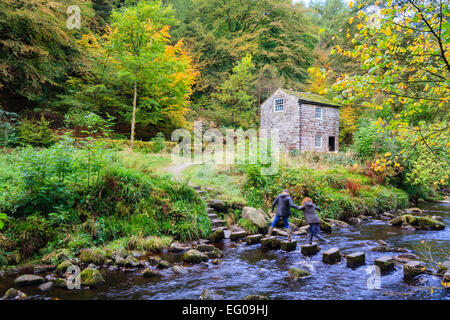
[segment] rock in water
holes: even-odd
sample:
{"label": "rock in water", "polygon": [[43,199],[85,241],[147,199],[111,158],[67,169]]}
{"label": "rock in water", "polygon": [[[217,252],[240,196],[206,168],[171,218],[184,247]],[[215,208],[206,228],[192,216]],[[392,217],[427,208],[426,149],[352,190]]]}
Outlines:
{"label": "rock in water", "polygon": [[289,274],[291,278],[291,279],[296,280],[307,277],[311,276],[311,273],[305,270],[299,268],[293,267],[289,269]]}
{"label": "rock in water", "polygon": [[270,300],[270,298],[266,296],[260,295],[248,295],[250,296],[246,296],[243,300]]}
{"label": "rock in water", "polygon": [[36,274],[43,273],[55,270],[57,266],[55,265],[38,265],[34,266],[34,273]]}
{"label": "rock in water", "polygon": [[206,252],[206,254],[208,257],[208,258],[212,259],[221,258],[223,255],[222,251],[219,249],[214,247],[214,249],[212,251]]}
{"label": "rock in water", "polygon": [[301,253],[306,256],[311,256],[317,254],[320,250],[319,246],[316,244],[304,244],[306,245],[301,245]]}
{"label": "rock in water", "polygon": [[184,253],[183,258],[184,261],[188,263],[200,263],[206,261],[208,261],[208,256],[201,252],[197,250],[193,249],[190,250]]}
{"label": "rock in water", "polygon": [[157,268],[160,269],[167,269],[171,267],[171,265],[168,261],[164,260],[160,260],[157,264]]}
{"label": "rock in water", "polygon": [[450,284],[450,271],[446,271],[443,277],[443,282],[447,284]]}
{"label": "rock in water", "polygon": [[86,268],[80,273],[81,285],[93,287],[96,286],[103,284],[105,281],[101,274],[99,270],[90,268]]}
{"label": "rock in water", "polygon": [[26,299],[27,297],[27,295],[21,291],[13,288],[9,288],[3,297],[2,299],[5,300],[14,300],[12,299],[19,300]]}
{"label": "rock in water", "polygon": [[410,209],[406,209],[405,208],[404,213],[409,214],[422,214],[423,212],[424,211],[418,208],[408,208]]}
{"label": "rock in water", "polygon": [[340,261],[341,259],[340,251],[339,248],[332,248],[324,252],[323,253],[322,261],[325,263],[329,264],[333,264]]}
{"label": "rock in water", "polygon": [[172,243],[169,248],[168,250],[172,252],[184,252],[190,249],[191,249],[191,247],[187,245],[180,243]]}
{"label": "rock in water", "polygon": [[263,238],[262,238],[260,242],[262,247],[268,249],[279,249],[281,246],[281,240],[280,240],[274,236],[269,237]]}
{"label": "rock in water", "polygon": [[267,226],[267,222],[269,219],[268,215],[265,214],[262,210],[253,208],[254,207],[244,207],[242,211],[242,218],[245,219],[249,220],[249,221],[260,229],[265,229]]}
{"label": "rock in water", "polygon": [[71,261],[67,260],[66,260],[62,262],[57,266],[56,271],[59,273],[66,273],[69,267],[73,265]]}
{"label": "rock in water", "polygon": [[423,262],[419,261],[410,261],[404,265],[404,270],[403,268],[404,274],[404,278],[407,279],[411,279],[420,274],[424,273],[426,270],[425,264]]}
{"label": "rock in water", "polygon": [[19,277],[15,280],[15,284],[18,286],[28,286],[39,285],[45,282],[45,280],[43,277],[35,275],[30,274],[26,274]]}
{"label": "rock in water", "polygon": [[421,230],[441,230],[445,229],[445,224],[442,222],[434,219],[430,217],[423,217],[415,216],[408,214],[395,218],[390,221],[391,225],[404,227],[410,225],[416,229]]}
{"label": "rock in water", "polygon": [[234,232],[231,232],[230,235],[230,240],[235,241],[246,237],[247,233],[246,231],[238,231]]}
{"label": "rock in water", "polygon": [[91,263],[92,263],[99,266],[103,265],[103,264],[105,260],[102,254],[93,250],[94,249],[82,249],[79,256],[81,263],[87,265]]}
{"label": "rock in water", "polygon": [[347,262],[347,266],[353,268],[355,268],[365,264],[365,253],[361,252],[357,252],[346,256]]}
{"label": "rock in water", "polygon": [[160,274],[157,270],[153,270],[153,269],[148,268],[144,270],[142,274],[144,278],[145,277],[153,277],[160,276]]}
{"label": "rock in water", "polygon": [[203,253],[214,251],[215,247],[213,245],[205,244],[200,244],[196,246],[195,249],[196,250],[200,251],[201,252],[205,252]]}
{"label": "rock in water", "polygon": [[442,263],[439,263],[438,268],[438,269],[437,273],[439,274],[443,274],[447,271],[450,270],[450,261],[446,261]]}
{"label": "rock in water", "polygon": [[176,274],[185,274],[189,271],[185,270],[187,269],[181,266],[177,266],[177,265],[172,267],[172,271]]}
{"label": "rock in water", "polygon": [[386,273],[395,269],[395,267],[394,258],[390,256],[383,256],[383,257],[375,259],[374,264],[380,268],[381,273]]}
{"label": "rock in water", "polygon": [[322,232],[327,233],[331,233],[332,231],[332,225],[329,223],[323,220],[321,220],[320,227]]}
{"label": "rock in water", "polygon": [[224,239],[225,239],[225,235],[224,230],[220,228],[212,232],[210,236],[209,235],[209,239],[212,243],[216,243]]}
{"label": "rock in water", "polygon": [[260,243],[261,240],[263,236],[261,234],[257,234],[255,235],[250,235],[245,238],[246,242],[247,245],[251,245],[255,244]]}
{"label": "rock in water", "polygon": [[211,290],[207,289],[203,289],[201,294],[199,298],[201,300],[215,300],[214,292]]}
{"label": "rock in water", "polygon": [[296,250],[297,242],[295,241],[282,241],[281,244],[281,249],[288,252],[294,251]]}
{"label": "rock in water", "polygon": [[40,285],[39,288],[40,290],[44,292],[52,290],[54,286],[53,284],[54,283],[50,281]]}

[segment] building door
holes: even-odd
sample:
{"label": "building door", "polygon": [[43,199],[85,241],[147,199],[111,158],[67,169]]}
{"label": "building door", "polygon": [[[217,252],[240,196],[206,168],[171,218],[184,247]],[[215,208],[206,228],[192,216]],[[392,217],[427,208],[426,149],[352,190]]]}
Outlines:
{"label": "building door", "polygon": [[335,137],[330,136],[329,139],[329,150],[330,152],[334,152],[336,151],[335,142]]}

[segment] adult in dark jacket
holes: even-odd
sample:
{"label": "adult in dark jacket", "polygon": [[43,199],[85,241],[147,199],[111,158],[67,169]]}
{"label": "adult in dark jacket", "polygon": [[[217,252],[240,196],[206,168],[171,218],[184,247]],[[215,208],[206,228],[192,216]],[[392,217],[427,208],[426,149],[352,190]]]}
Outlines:
{"label": "adult in dark jacket", "polygon": [[291,230],[289,226],[289,221],[288,219],[291,213],[291,207],[295,208],[299,210],[301,209],[294,204],[292,199],[289,194],[288,190],[283,190],[283,192],[274,199],[272,206],[272,213],[276,207],[276,214],[274,220],[271,225],[268,232],[267,236],[271,236],[273,229],[276,225],[278,221],[282,218],[284,223],[284,226],[287,230],[288,237],[288,241],[291,241]]}
{"label": "adult in dark jacket", "polygon": [[320,224],[321,222],[319,218],[316,213],[316,210],[321,212],[320,208],[313,204],[312,199],[311,199],[307,197],[302,201],[302,206],[298,209],[304,211],[305,222],[310,225],[309,232],[310,230],[310,236],[309,243],[312,244],[313,237],[315,236],[319,239],[325,242],[329,242],[327,240],[323,238],[320,234]]}

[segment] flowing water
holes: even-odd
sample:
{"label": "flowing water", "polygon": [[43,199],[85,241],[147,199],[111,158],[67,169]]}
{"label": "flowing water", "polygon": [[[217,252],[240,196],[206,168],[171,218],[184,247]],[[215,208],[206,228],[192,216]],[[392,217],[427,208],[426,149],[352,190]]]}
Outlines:
{"label": "flowing water", "polygon": [[[300,254],[300,245],[294,252],[272,251],[261,249],[259,244],[248,246],[244,243],[238,244],[226,240],[219,247],[225,253],[220,265],[204,264],[188,267],[189,273],[182,275],[175,275],[170,269],[162,271],[162,278],[143,278],[139,271],[127,273],[116,271],[102,270],[107,283],[100,288],[72,291],[57,288],[47,293],[41,293],[35,288],[22,290],[32,298],[37,299],[57,298],[62,299],[198,299],[203,289],[213,290],[216,299],[241,299],[248,295],[255,294],[267,295],[272,299],[429,299],[450,300],[450,289],[438,289],[431,292],[430,287],[441,287],[440,278],[430,275],[419,276],[418,280],[407,282],[403,279],[403,271],[401,266],[396,266],[396,270],[386,275],[381,276],[380,289],[368,289],[368,280],[373,272],[371,266],[376,258],[387,255],[399,255],[400,253],[370,251],[380,239],[385,241],[391,246],[405,248],[418,255],[432,253],[434,260],[443,261],[445,256],[442,251],[450,252],[450,204],[422,204],[426,214],[441,216],[447,228],[441,231],[407,231],[391,226],[386,222],[371,220],[364,222],[361,226],[348,229],[333,230],[332,234],[326,236],[331,242],[321,246],[322,252],[333,247],[339,247],[343,253],[362,251],[366,253],[366,265],[355,269],[347,268],[344,260],[336,265],[327,265],[321,262],[321,252],[308,259]],[[313,276],[299,281],[290,281],[288,277],[288,269],[294,266],[309,270]],[[0,294],[4,293],[11,285],[16,275],[0,281]],[[181,262],[181,255],[167,254],[162,257],[172,262]],[[294,237],[301,244],[306,242],[306,236]],[[423,247],[422,239],[429,248]]]}

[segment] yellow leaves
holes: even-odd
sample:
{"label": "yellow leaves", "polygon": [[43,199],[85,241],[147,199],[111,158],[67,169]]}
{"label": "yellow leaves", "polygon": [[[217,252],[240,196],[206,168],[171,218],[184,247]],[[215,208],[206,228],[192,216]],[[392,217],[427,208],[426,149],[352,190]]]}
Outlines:
{"label": "yellow leaves", "polygon": [[354,17],[351,17],[348,22],[350,23],[348,24],[352,24],[354,20]]}
{"label": "yellow leaves", "polygon": [[392,153],[388,152],[386,153],[385,153],[384,157],[386,158],[391,156],[391,154]]}
{"label": "yellow leaves", "polygon": [[348,4],[350,9],[351,8],[352,8],[354,4],[353,1],[350,1]]}

